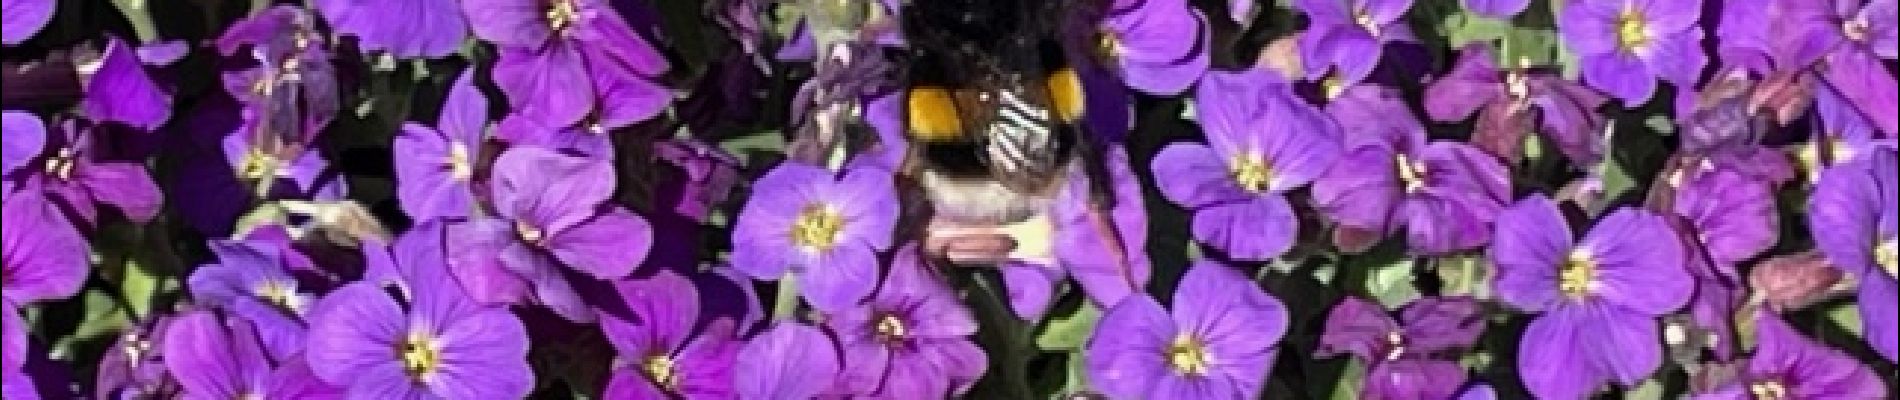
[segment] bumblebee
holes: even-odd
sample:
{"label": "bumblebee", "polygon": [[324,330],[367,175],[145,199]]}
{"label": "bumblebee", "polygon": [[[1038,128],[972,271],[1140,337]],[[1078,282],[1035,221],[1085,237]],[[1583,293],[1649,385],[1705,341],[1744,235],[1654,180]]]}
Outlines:
{"label": "bumblebee", "polygon": [[[1065,60],[1066,53],[1056,35],[1062,1],[1012,0],[923,0],[910,3],[902,11],[902,25],[910,48],[905,64],[905,114],[910,153],[904,172],[928,202],[931,214],[924,233],[926,251],[954,262],[975,263],[1020,259],[1050,259],[1048,245],[1052,229],[1046,214],[1072,174],[1083,170],[1091,152],[1080,128],[1085,103],[1081,79]],[[951,242],[974,236],[990,237],[990,245],[960,246]],[[997,237],[1008,237],[1008,243],[995,245]]]}

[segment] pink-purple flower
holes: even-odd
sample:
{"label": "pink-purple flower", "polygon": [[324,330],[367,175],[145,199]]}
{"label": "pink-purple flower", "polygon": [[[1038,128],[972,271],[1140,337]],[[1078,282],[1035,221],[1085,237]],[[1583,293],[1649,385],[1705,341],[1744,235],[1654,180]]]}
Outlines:
{"label": "pink-purple flower", "polygon": [[1286,307],[1232,267],[1214,262],[1198,262],[1185,273],[1168,308],[1146,295],[1129,296],[1104,313],[1084,351],[1090,385],[1110,398],[1171,400],[1217,398],[1252,398],[1261,394],[1277,351],[1276,345],[1289,329]]}
{"label": "pink-purple flower", "polygon": [[1801,399],[1842,399],[1859,398],[1870,399],[1888,397],[1893,395],[1873,371],[1850,356],[1806,337],[1773,313],[1758,311],[1755,315],[1755,349],[1740,373],[1706,392],[1696,394],[1693,398],[1699,400]]}
{"label": "pink-purple flower", "polygon": [[182,389],[181,397],[192,399],[222,399],[281,398],[289,399],[340,398],[342,391],[320,380],[313,374],[300,353],[286,357],[273,356],[263,349],[259,337],[265,331],[241,318],[224,316],[210,311],[195,311],[180,316],[166,330],[161,342],[165,365]]}
{"label": "pink-purple flower", "polygon": [[1473,346],[1484,328],[1482,305],[1476,299],[1463,297],[1425,298],[1414,301],[1399,309],[1399,317],[1396,321],[1377,303],[1349,296],[1332,309],[1327,319],[1324,333],[1320,340],[1320,355],[1350,354],[1370,366],[1359,394],[1369,399],[1449,399],[1465,381],[1466,371],[1457,361],[1457,351]]}
{"label": "pink-purple flower", "polygon": [[1684,92],[1694,86],[1708,61],[1700,43],[1705,35],[1698,22],[1702,8],[1701,0],[1666,1],[1627,0],[1578,0],[1564,3],[1557,22],[1564,42],[1578,56],[1584,82],[1621,100],[1626,106],[1635,107],[1645,103],[1657,92],[1657,78],[1668,81]]}
{"label": "pink-purple flower", "polygon": [[312,6],[323,15],[336,32],[357,37],[360,47],[365,50],[380,51],[399,58],[434,58],[450,55],[461,48],[467,35],[468,27],[458,0],[322,0],[313,2]]}
{"label": "pink-purple flower", "polygon": [[1398,41],[1402,42],[1415,40],[1411,31],[1400,18],[1412,7],[1413,0],[1297,0],[1293,4],[1306,13],[1311,24],[1306,32],[1300,36],[1300,49],[1308,78],[1318,78],[1329,72],[1336,74],[1340,87],[1350,87],[1364,80],[1378,64],[1386,43]]}
{"label": "pink-purple flower", "polygon": [[437,218],[466,217],[474,214],[476,204],[473,191],[473,181],[485,147],[488,101],[474,83],[475,75],[471,69],[456,79],[434,127],[413,123],[406,123],[392,145],[392,152],[401,155],[394,160],[398,182],[397,195],[404,211],[412,219],[422,221]]}
{"label": "pink-purple flower", "polygon": [[582,297],[582,288],[626,276],[641,265],[652,245],[652,229],[643,217],[608,202],[615,187],[615,174],[610,163],[534,147],[515,147],[501,154],[495,162],[492,175],[487,184],[493,213],[454,224],[449,229],[456,239],[446,243],[457,279],[477,301],[488,304],[517,302],[527,298],[531,288],[533,299],[571,321],[584,322],[594,320],[594,311]]}
{"label": "pink-purple flower", "polygon": [[1128,86],[1149,94],[1170,95],[1183,92],[1208,70],[1211,34],[1206,28],[1206,18],[1201,12],[1190,7],[1185,0],[1114,0],[1109,6],[1108,14],[1101,20],[1095,43],[1109,60],[1109,65]]}
{"label": "pink-purple flower", "polygon": [[5,195],[4,204],[0,206],[0,221],[4,221],[4,228],[0,230],[0,297],[14,304],[23,304],[67,298],[76,294],[90,272],[91,264],[88,244],[55,204],[38,191],[27,191]]}
{"label": "pink-purple flower", "polygon": [[787,161],[768,172],[754,183],[751,195],[734,226],[731,262],[734,268],[756,279],[777,280],[789,273],[796,274],[801,296],[820,311],[843,311],[870,294],[878,281],[878,252],[889,248],[899,211],[890,172],[878,167],[856,166],[837,174],[823,168]]}
{"label": "pink-purple flower", "polygon": [[1807,205],[1807,221],[1817,246],[1832,264],[1860,281],[1859,303],[1866,341],[1889,361],[1900,357],[1900,306],[1900,281],[1895,278],[1900,266],[1900,248],[1896,238],[1900,229],[1900,204],[1900,164],[1893,149],[1885,148],[1863,157],[1830,167],[1822,172]]}
{"label": "pink-purple flower", "polygon": [[1491,225],[1511,194],[1509,171],[1494,157],[1471,145],[1448,141],[1428,141],[1424,126],[1417,121],[1395,91],[1378,86],[1362,85],[1349,88],[1325,108],[1345,133],[1346,150],[1328,172],[1312,184],[1315,207],[1338,223],[1338,228],[1362,231],[1375,238],[1403,231],[1407,246],[1415,253],[1432,255],[1477,248],[1491,241]]}
{"label": "pink-purple flower", "polygon": [[504,90],[514,111],[545,126],[563,128],[580,124],[586,118],[601,126],[614,129],[656,116],[671,101],[672,94],[656,81],[668,68],[668,62],[650,42],[637,33],[607,0],[463,0],[462,7],[467,14],[476,37],[496,44],[500,54],[493,71],[493,79]]}
{"label": "pink-purple flower", "polygon": [[852,394],[884,398],[924,397],[929,398],[952,398],[962,396],[986,370],[988,362],[984,352],[969,338],[977,331],[977,321],[952,289],[920,261],[915,245],[898,248],[883,283],[865,305],[828,314],[827,324],[837,334],[844,362],[838,390]]}
{"label": "pink-purple flower", "polygon": [[350,398],[417,398],[472,399],[517,398],[525,397],[535,381],[527,360],[529,341],[524,324],[504,306],[480,304],[454,282],[445,259],[443,242],[452,240],[438,224],[424,224],[399,238],[387,255],[366,254],[366,258],[394,261],[394,266],[371,267],[396,272],[399,279],[392,281],[368,280],[351,283],[328,294],[314,306],[306,356],[312,371],[323,381],[344,388]]}
{"label": "pink-purple flower", "polygon": [[1284,194],[1324,175],[1340,153],[1341,143],[1337,127],[1325,114],[1296,98],[1288,84],[1264,69],[1209,73],[1196,91],[1197,111],[1207,143],[1173,143],[1161,150],[1151,163],[1154,175],[1167,178],[1156,181],[1161,192],[1171,201],[1194,212],[1192,231],[1194,238],[1237,259],[1262,260],[1276,257],[1290,249],[1299,231],[1299,221]]}
{"label": "pink-purple flower", "polygon": [[602,312],[601,324],[603,332],[619,353],[612,376],[604,394],[606,398],[623,399],[712,398],[725,399],[736,398],[733,387],[733,375],[737,354],[744,343],[737,340],[734,320],[725,318],[704,318],[701,313],[700,295],[693,282],[671,271],[662,270],[654,275],[617,281],[615,285],[630,313],[624,316],[609,312]]}
{"label": "pink-purple flower", "polygon": [[810,399],[831,388],[843,362],[836,343],[825,331],[798,322],[781,322],[751,338],[738,354],[737,359],[746,361],[737,363],[734,374],[734,389],[740,399],[755,400],[778,399]]}
{"label": "pink-purple flower", "polygon": [[1542,313],[1528,326],[1519,342],[1516,364],[1527,387],[1538,397],[1568,399],[1589,396],[1611,381],[1630,386],[1654,373],[1662,362],[1660,329],[1655,317],[1675,311],[1688,303],[1694,282],[1684,265],[1683,245],[1663,218],[1644,210],[1626,208],[1614,210],[1579,239],[1573,239],[1569,225],[1556,203],[1540,194],[1516,202],[1499,216],[1489,257],[1496,270],[1494,290],[1501,301],[1525,312]]}

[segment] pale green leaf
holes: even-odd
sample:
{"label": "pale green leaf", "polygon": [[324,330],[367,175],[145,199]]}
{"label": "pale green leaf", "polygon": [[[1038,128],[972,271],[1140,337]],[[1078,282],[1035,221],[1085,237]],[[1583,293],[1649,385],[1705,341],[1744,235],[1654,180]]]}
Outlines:
{"label": "pale green leaf", "polygon": [[1101,311],[1093,303],[1085,302],[1073,312],[1068,315],[1058,317],[1047,323],[1035,339],[1037,348],[1049,350],[1071,350],[1081,348],[1092,333],[1101,315]]}

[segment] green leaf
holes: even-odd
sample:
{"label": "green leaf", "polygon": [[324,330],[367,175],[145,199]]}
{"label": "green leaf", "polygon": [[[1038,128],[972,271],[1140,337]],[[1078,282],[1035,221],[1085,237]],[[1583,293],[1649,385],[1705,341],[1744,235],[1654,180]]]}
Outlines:
{"label": "green leaf", "polygon": [[1414,261],[1409,258],[1403,258],[1393,263],[1377,267],[1369,271],[1366,283],[1366,291],[1383,306],[1388,309],[1394,309],[1421,296],[1415,284],[1412,273]]}
{"label": "green leaf", "polygon": [[1330,399],[1335,400],[1354,400],[1359,399],[1367,372],[1367,366],[1358,359],[1353,359],[1343,372],[1333,389]]}
{"label": "green leaf", "polygon": [[1482,299],[1490,299],[1490,266],[1484,257],[1475,255],[1440,258],[1436,262],[1434,272],[1438,274],[1443,285],[1441,290],[1444,295],[1464,295]]}
{"label": "green leaf", "polygon": [[1859,307],[1851,303],[1837,306],[1833,309],[1826,312],[1826,318],[1830,321],[1836,324],[1841,328],[1857,337],[1864,337],[1862,318],[1859,311]]}
{"label": "green leaf", "polygon": [[1053,319],[1046,324],[1035,340],[1037,347],[1046,350],[1072,350],[1081,348],[1092,333],[1101,315],[1101,310],[1092,303],[1085,302],[1072,313]]}
{"label": "green leaf", "polygon": [[1080,393],[1090,389],[1086,372],[1085,356],[1084,352],[1078,350],[1070,352],[1065,367],[1065,377],[1064,384],[1057,395],[1066,395]]}
{"label": "green leaf", "polygon": [[1661,381],[1654,379],[1648,379],[1641,382],[1636,386],[1627,391],[1622,398],[1628,400],[1659,400],[1664,398],[1665,393],[1665,388]]}

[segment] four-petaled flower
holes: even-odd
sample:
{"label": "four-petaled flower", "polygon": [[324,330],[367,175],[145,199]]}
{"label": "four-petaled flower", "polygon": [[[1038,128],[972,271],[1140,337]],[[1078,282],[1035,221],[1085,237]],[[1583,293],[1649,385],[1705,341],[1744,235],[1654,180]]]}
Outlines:
{"label": "four-petaled flower", "polygon": [[1376,303],[1350,296],[1332,309],[1320,341],[1322,355],[1351,354],[1370,366],[1360,395],[1373,399],[1449,399],[1465,381],[1466,372],[1449,352],[1474,345],[1484,327],[1481,305],[1476,299],[1464,297],[1426,298],[1414,301],[1401,308],[1398,322]]}
{"label": "four-petaled flower", "polygon": [[435,218],[465,217],[474,212],[475,203],[472,185],[484,142],[487,117],[488,100],[475,85],[473,73],[464,73],[453,84],[435,127],[412,123],[405,124],[392,145],[392,150],[401,156],[395,158],[398,197],[405,213],[414,220],[423,221]]}
{"label": "four-petaled flower", "polygon": [[777,280],[789,271],[798,275],[801,296],[821,311],[842,311],[869,295],[878,280],[878,260],[875,252],[890,248],[898,210],[891,174],[882,168],[861,166],[847,168],[840,178],[823,168],[786,161],[758,179],[734,229],[732,263],[735,268],[757,279]]}
{"label": "four-petaled flower", "polygon": [[1195,238],[1238,259],[1261,260],[1276,257],[1290,249],[1298,233],[1298,218],[1283,194],[1304,185],[1325,173],[1339,154],[1341,145],[1336,126],[1325,114],[1296,98],[1288,84],[1266,70],[1257,69],[1243,72],[1210,72],[1196,91],[1199,116],[1207,143],[1172,143],[1155,156],[1152,166],[1160,190],[1170,201],[1193,211],[1192,232]]}
{"label": "four-petaled flower", "polygon": [[1148,295],[1132,295],[1106,311],[1084,349],[1086,368],[1090,383],[1110,398],[1167,400],[1219,398],[1254,398],[1261,392],[1277,350],[1276,346],[1288,328],[1287,310],[1281,302],[1260,289],[1255,283],[1228,265],[1201,261],[1190,268],[1176,289],[1170,311]]}
{"label": "four-petaled flower", "polygon": [[1295,5],[1305,13],[1312,22],[1308,30],[1299,37],[1304,66],[1309,78],[1318,78],[1329,72],[1336,74],[1331,84],[1341,88],[1354,86],[1368,77],[1378,64],[1384,45],[1388,42],[1406,42],[1415,40],[1412,33],[1400,19],[1412,6],[1413,0],[1296,0]]}
{"label": "four-petaled flower", "polygon": [[[492,77],[508,96],[512,110],[547,127],[565,128],[577,125],[590,115],[600,127],[619,128],[656,116],[670,101],[672,94],[655,80],[669,68],[665,59],[654,46],[638,34],[606,0],[466,0],[461,3],[477,37],[496,44],[500,53]],[[541,145],[534,136],[509,140]]]}
{"label": "four-petaled flower", "polygon": [[1569,226],[1556,203],[1540,194],[1516,202],[1499,216],[1489,257],[1497,269],[1494,290],[1500,300],[1523,311],[1543,313],[1529,325],[1521,338],[1516,363],[1527,387],[1540,398],[1581,399],[1611,380],[1630,386],[1651,375],[1661,364],[1662,341],[1655,317],[1677,310],[1687,303],[1695,282],[1686,269],[1683,245],[1663,218],[1644,210],[1623,208],[1611,212],[1579,241],[1573,240]]}
{"label": "four-petaled flower", "polygon": [[941,281],[920,261],[915,245],[898,248],[882,286],[867,304],[831,314],[827,322],[838,336],[845,363],[840,384],[845,392],[885,398],[919,397],[926,398],[953,398],[962,396],[985,371],[988,362],[983,350],[969,339],[977,330],[977,321],[948,285]]}
{"label": "four-petaled flower", "polygon": [[1700,45],[1704,35],[1697,22],[1702,10],[1702,0],[1659,1],[1637,0],[1579,0],[1565,3],[1557,21],[1563,40],[1580,58],[1581,71],[1585,82],[1623,101],[1626,106],[1635,107],[1647,102],[1655,92],[1657,78],[1668,80],[1684,92],[1677,97],[1688,99],[1687,88],[1693,87],[1707,61],[1707,56]]}
{"label": "four-petaled flower", "polygon": [[620,356],[604,395],[609,399],[661,399],[677,396],[685,398],[734,398],[732,383],[735,358],[742,344],[735,339],[735,321],[726,318],[712,319],[701,317],[700,294],[691,281],[669,270],[663,270],[652,276],[614,282],[630,314],[624,316],[611,312],[602,312],[601,328]]}
{"label": "four-petaled flower", "polygon": [[1896,279],[1900,266],[1900,213],[1895,202],[1900,202],[1900,159],[1893,149],[1885,148],[1863,157],[1831,167],[1823,171],[1807,206],[1809,226],[1817,246],[1834,266],[1860,280],[1859,301],[1866,341],[1878,352],[1889,360],[1895,360],[1900,351],[1900,290],[1900,279]]}

